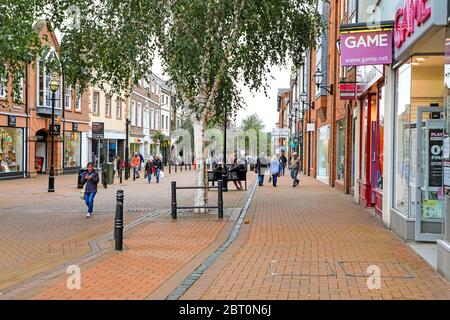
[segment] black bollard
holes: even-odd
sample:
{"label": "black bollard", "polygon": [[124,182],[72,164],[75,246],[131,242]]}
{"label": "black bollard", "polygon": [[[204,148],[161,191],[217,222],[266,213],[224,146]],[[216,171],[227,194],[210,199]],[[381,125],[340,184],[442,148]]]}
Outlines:
{"label": "black bollard", "polygon": [[177,173],[177,165],[175,165],[175,173]]}
{"label": "black bollard", "polygon": [[187,171],[187,164],[185,164],[185,171]]}
{"label": "black bollard", "polygon": [[180,164],[180,172],[184,171],[183,170],[183,166],[184,165]]}
{"label": "black bollard", "polygon": [[171,174],[171,164],[169,162],[169,174]]}
{"label": "black bollard", "polygon": [[189,169],[191,172],[192,168],[192,165],[190,163],[189,165]]}
{"label": "black bollard", "polygon": [[172,202],[171,207],[172,205],[172,211],[171,215],[173,220],[176,220],[177,218],[177,208],[176,191],[176,181],[173,181],[172,183],[171,181],[172,198]]}
{"label": "black bollard", "polygon": [[223,186],[223,182],[224,181],[220,180],[218,182],[218,217],[219,219],[223,219],[224,218],[223,205],[223,192],[222,190]]}
{"label": "black bollard", "polygon": [[118,251],[122,251],[123,249],[123,230],[124,226],[123,219],[123,211],[124,195],[124,191],[122,190],[118,190],[116,196],[116,208],[115,219],[114,228],[115,250]]}

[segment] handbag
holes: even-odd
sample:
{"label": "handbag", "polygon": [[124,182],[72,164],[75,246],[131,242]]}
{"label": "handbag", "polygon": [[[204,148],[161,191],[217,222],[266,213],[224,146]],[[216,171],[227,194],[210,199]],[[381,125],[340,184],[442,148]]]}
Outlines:
{"label": "handbag", "polygon": [[164,177],[164,171],[160,171],[159,177],[161,178],[159,179],[163,179]]}

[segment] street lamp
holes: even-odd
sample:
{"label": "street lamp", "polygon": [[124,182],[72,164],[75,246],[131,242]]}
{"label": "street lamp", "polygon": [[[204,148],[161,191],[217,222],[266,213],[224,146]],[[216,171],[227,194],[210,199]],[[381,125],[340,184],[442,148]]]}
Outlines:
{"label": "street lamp", "polygon": [[330,95],[333,95],[334,93],[334,87],[332,83],[330,86],[323,85],[324,77],[324,76],[323,72],[319,69],[317,69],[316,74],[315,72],[314,77],[317,88],[325,89]]}
{"label": "street lamp", "polygon": [[224,115],[224,135],[223,148],[224,146],[223,155],[223,172],[222,181],[223,179],[222,190],[224,192],[228,192],[228,182],[227,153],[227,111],[224,103],[223,109]]}
{"label": "street lamp", "polygon": [[128,119],[126,119],[126,132],[125,151],[125,180],[128,180],[130,175],[129,158],[129,130],[130,120]]}
{"label": "street lamp", "polygon": [[54,165],[54,136],[55,128],[54,130],[55,120],[55,99],[56,101],[55,95],[58,90],[60,85],[59,80],[58,81],[55,75],[51,80],[49,84],[50,89],[52,92],[52,96],[51,98],[52,102],[52,106],[51,129],[51,163],[49,175],[48,192],[55,192],[55,186]]}

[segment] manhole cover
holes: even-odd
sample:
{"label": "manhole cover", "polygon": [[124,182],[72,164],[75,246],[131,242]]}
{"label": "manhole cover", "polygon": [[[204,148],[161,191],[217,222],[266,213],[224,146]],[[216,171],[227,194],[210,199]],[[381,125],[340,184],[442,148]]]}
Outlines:
{"label": "manhole cover", "polygon": [[410,279],[414,277],[411,271],[404,265],[397,261],[385,262],[349,261],[339,261],[338,263],[340,267],[344,273],[347,277],[357,277],[366,278],[372,274],[376,271],[379,271],[381,275],[384,279],[388,278],[395,279]]}

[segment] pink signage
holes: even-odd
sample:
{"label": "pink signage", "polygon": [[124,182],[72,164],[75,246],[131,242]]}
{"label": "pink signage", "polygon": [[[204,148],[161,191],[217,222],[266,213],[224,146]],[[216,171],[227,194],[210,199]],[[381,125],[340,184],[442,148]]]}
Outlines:
{"label": "pink signage", "polygon": [[404,6],[398,9],[396,13],[394,31],[395,29],[395,45],[397,48],[401,48],[405,42],[407,38],[411,37],[415,31],[415,24],[419,27],[428,20],[431,16],[432,11],[431,7],[427,6],[427,0],[404,0]]}
{"label": "pink signage", "polygon": [[392,63],[392,31],[378,31],[374,32],[363,32],[357,33],[341,34],[341,66],[353,66],[376,65],[386,65]]}

